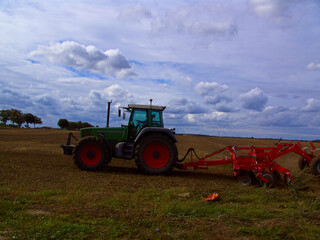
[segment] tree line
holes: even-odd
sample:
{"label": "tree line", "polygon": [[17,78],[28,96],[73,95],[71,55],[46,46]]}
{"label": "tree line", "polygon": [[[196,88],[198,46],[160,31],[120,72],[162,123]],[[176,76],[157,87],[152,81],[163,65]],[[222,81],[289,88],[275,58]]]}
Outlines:
{"label": "tree line", "polygon": [[17,127],[21,128],[21,126],[24,122],[25,123],[27,124],[25,126],[29,128],[29,124],[34,124],[34,129],[36,124],[42,124],[42,119],[30,113],[22,113],[22,111],[16,109],[10,108],[12,109],[0,110],[0,119],[2,123],[1,125],[2,125],[6,127],[7,126],[7,122],[10,121],[11,122],[13,127]]}
{"label": "tree line", "polygon": [[58,123],[57,124],[61,129],[72,130],[78,130],[82,128],[91,127],[93,127],[94,126],[89,123],[80,121],[76,122],[69,121],[66,119],[59,119]]}

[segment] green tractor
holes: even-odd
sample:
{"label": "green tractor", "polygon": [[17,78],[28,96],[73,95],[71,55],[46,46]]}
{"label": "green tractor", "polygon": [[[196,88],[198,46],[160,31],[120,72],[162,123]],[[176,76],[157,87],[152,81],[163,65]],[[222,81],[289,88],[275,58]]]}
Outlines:
{"label": "green tractor", "polygon": [[123,117],[125,120],[125,113],[129,111],[130,115],[128,125],[123,125],[120,127],[109,127],[110,101],[108,104],[107,127],[103,128],[96,127],[80,129],[81,140],[77,140],[77,145],[70,145],[72,133],[69,134],[66,145],[61,145],[64,151],[64,154],[73,155],[73,159],[76,166],[81,170],[92,171],[100,170],[110,162],[112,158],[117,158],[130,160],[134,159],[138,168],[145,173],[157,175],[170,172],[176,165],[178,154],[176,144],[177,140],[174,134],[174,129],[170,129],[164,128],[163,117],[164,106],[156,106],[152,105],[152,100],[150,100],[150,105],[145,105],[129,104],[128,107],[119,107],[119,118],[121,115],[121,109],[123,109]]}

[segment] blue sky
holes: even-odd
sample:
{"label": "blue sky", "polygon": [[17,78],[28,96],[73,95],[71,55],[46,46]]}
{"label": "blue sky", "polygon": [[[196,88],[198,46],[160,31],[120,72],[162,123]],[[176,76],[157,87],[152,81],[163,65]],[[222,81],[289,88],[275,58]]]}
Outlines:
{"label": "blue sky", "polygon": [[0,1],[0,109],[16,108],[26,112],[30,112],[42,118],[44,125],[56,127],[59,118],[66,118],[71,121],[86,121],[98,126],[105,126],[107,101],[113,100],[111,126],[118,126],[125,123],[117,117],[116,108],[131,103],[148,104],[151,97],[154,105],[167,105],[165,112],[166,127],[175,127],[178,133],[195,133],[224,136],[265,137],[297,139],[320,139],[320,0],[281,0],[175,1],[85,1],[65,0],[37,1]]}

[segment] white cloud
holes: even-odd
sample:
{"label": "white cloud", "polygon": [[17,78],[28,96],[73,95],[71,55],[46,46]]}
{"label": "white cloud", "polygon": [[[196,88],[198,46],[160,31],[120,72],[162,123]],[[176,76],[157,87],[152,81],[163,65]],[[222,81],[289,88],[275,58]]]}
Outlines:
{"label": "white cloud", "polygon": [[193,114],[187,114],[185,117],[185,118],[187,121],[187,122],[191,123],[195,123],[196,122],[195,117],[195,115]]}
{"label": "white cloud", "polygon": [[231,98],[225,95],[221,94],[222,95],[216,94],[212,96],[206,96],[205,99],[205,103],[207,104],[211,104],[215,105],[222,102],[231,102],[232,100]]}
{"label": "white cloud", "polygon": [[135,75],[134,74],[133,70],[126,58],[122,55],[118,49],[111,49],[104,52],[91,45],[89,46],[85,46],[73,41],[65,41],[60,43],[52,44],[49,46],[44,46],[42,45],[38,46],[37,50],[31,52],[29,56],[36,58],[43,57],[47,58],[49,62],[63,65],[72,67],[79,70],[86,70],[110,75],[114,75],[118,78],[122,78],[127,77]]}
{"label": "white cloud", "polygon": [[268,106],[261,112],[257,113],[257,112],[252,114],[251,118],[255,118],[255,124],[258,124],[258,126],[265,126],[272,127],[270,126],[283,127],[298,127],[305,126],[309,123],[306,120],[306,114],[304,117],[301,113],[297,108],[290,108],[282,106]]}
{"label": "white cloud", "polygon": [[106,97],[118,99],[127,99],[132,97],[132,96],[128,91],[124,89],[118,84],[114,84],[102,90],[102,94]]}
{"label": "white cloud", "polygon": [[320,70],[320,63],[318,64],[316,64],[312,62],[310,63],[306,66],[307,71],[308,70]]}
{"label": "white cloud", "polygon": [[134,103],[134,97],[130,92],[126,90],[118,84],[113,84],[106,88],[99,90],[91,90],[87,99],[84,100],[84,104],[90,104],[94,105],[97,109],[105,110],[106,104],[108,102],[112,100],[113,102],[113,106],[121,106],[119,105],[125,106],[130,103]]}
{"label": "white cloud", "polygon": [[233,112],[235,112],[239,111],[235,108],[234,107],[223,104],[219,104],[216,106],[216,110],[219,112],[224,112],[226,113],[231,112],[229,113]]}
{"label": "white cloud", "polygon": [[48,94],[46,94],[42,96],[37,96],[36,99],[37,104],[39,104],[43,105],[47,107],[57,106],[58,105],[56,99]]}
{"label": "white cloud", "polygon": [[172,10],[167,10],[164,14],[160,14],[156,16],[153,22],[153,31],[158,34],[165,32],[168,32],[182,34],[188,34],[199,37],[203,38],[204,37],[211,40],[216,37],[227,36],[231,36],[236,34],[238,30],[237,26],[233,18],[224,9],[221,4],[217,3],[195,3],[197,4],[187,5],[181,6]]}
{"label": "white cloud", "polygon": [[228,90],[228,86],[223,84],[220,84],[216,82],[206,82],[200,81],[195,87],[195,92],[200,95],[203,96],[209,95],[217,93],[222,93]]}
{"label": "white cloud", "polygon": [[289,9],[290,9],[290,5],[296,1],[294,0],[249,0],[249,5],[250,7],[257,16],[274,20],[276,22],[280,23],[290,18],[290,14]]}
{"label": "white cloud", "polygon": [[229,121],[232,120],[232,116],[228,113],[216,111],[206,114],[203,115],[202,120],[204,122],[212,121],[217,122],[221,122],[221,124],[224,124]]}
{"label": "white cloud", "polygon": [[183,85],[190,85],[192,82],[192,78],[189,76],[182,76],[180,77],[180,81],[181,81]]}
{"label": "white cloud", "polygon": [[206,112],[206,110],[201,106],[195,102],[187,100],[186,98],[176,98],[178,99],[171,100],[169,103],[166,111],[169,113],[178,114],[197,114]]}
{"label": "white cloud", "polygon": [[240,99],[243,103],[243,108],[250,110],[261,111],[263,110],[268,100],[268,97],[263,93],[261,89],[257,88],[255,88],[244,94],[240,95]]}
{"label": "white cloud", "polygon": [[319,112],[320,110],[320,101],[319,99],[311,98],[306,101],[306,105],[303,109],[304,111],[311,112]]}

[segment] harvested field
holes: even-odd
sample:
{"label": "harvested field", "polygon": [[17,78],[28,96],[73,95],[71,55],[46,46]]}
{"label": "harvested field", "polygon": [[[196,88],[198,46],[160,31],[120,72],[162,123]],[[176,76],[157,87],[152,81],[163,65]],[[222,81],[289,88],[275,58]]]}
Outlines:
{"label": "harvested field", "polygon": [[[72,157],[63,155],[59,145],[66,142],[67,132],[56,130],[18,129],[0,129],[0,239],[210,239],[320,239],[320,181],[307,170],[299,173],[297,165],[299,156],[293,154],[286,156],[279,161],[283,166],[291,170],[296,177],[296,181],[289,188],[281,187],[271,188],[239,185],[234,177],[231,166],[218,166],[196,172],[191,169],[187,171],[174,170],[169,176],[147,176],[139,173],[133,161],[114,159],[106,170],[98,172],[89,172],[81,171],[73,164]],[[248,139],[212,137],[177,136],[180,159],[189,147],[194,147],[200,157],[229,145],[253,145],[262,146],[274,144],[275,140]],[[220,201],[205,203],[200,199],[214,192],[220,194]],[[79,137],[78,132],[73,133]],[[308,142],[302,144],[308,146]]]}

